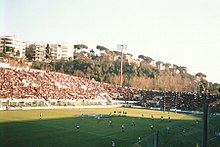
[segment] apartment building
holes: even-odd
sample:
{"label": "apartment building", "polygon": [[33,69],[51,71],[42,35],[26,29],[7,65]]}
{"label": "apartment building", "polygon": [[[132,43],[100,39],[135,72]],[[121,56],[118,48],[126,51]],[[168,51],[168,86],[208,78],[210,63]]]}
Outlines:
{"label": "apartment building", "polygon": [[66,60],[70,58],[73,58],[74,49],[74,45],[65,43],[63,44],[62,44],[61,48],[62,46],[62,58]]}
{"label": "apartment building", "polygon": [[38,44],[34,43],[36,44],[30,44],[26,49],[26,51],[29,57],[27,57],[35,61],[44,61],[45,59],[45,46],[43,45]]}
{"label": "apartment building", "polygon": [[51,59],[54,60],[60,60],[62,57],[62,48],[61,44],[50,44],[50,49]]}
{"label": "apartment building", "polygon": [[5,52],[9,54],[11,55],[9,56],[17,56],[19,58],[25,58],[25,42],[15,36],[11,36],[5,35],[6,36],[1,36],[0,39],[0,52],[4,53],[3,52],[4,48],[5,50]]}
{"label": "apartment building", "polygon": [[52,60],[60,60],[61,58],[65,60],[70,59],[68,58],[73,58],[73,51],[74,53],[73,45],[65,43],[63,44],[50,44],[50,51]]}

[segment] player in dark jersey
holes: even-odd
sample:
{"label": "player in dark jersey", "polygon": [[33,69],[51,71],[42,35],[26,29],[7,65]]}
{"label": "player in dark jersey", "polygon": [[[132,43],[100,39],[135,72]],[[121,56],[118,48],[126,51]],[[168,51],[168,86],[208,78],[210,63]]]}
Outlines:
{"label": "player in dark jersey", "polygon": [[42,113],[41,111],[40,113],[40,119],[41,119],[43,114]]}
{"label": "player in dark jersey", "polygon": [[135,123],[133,119],[132,122],[132,126],[135,126]]}
{"label": "player in dark jersey", "polygon": [[85,117],[83,116],[85,115],[81,114],[81,120]]}
{"label": "player in dark jersey", "polygon": [[168,120],[170,123],[171,119],[170,115],[168,115],[168,116]]}
{"label": "player in dark jersey", "polygon": [[151,116],[152,122],[154,120],[154,116],[152,114]]}

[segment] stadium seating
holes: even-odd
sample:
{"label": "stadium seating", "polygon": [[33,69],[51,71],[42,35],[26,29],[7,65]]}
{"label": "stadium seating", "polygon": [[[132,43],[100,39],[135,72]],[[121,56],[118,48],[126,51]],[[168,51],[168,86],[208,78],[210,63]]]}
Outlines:
{"label": "stadium seating", "polygon": [[[125,87],[121,88],[119,85],[115,85],[99,82],[92,80],[54,72],[48,72],[40,70],[13,68],[0,68],[0,99],[8,98],[33,99],[56,99],[83,100],[87,100],[96,99],[102,92],[108,93],[108,95],[112,100],[135,101],[143,102],[143,103],[147,100],[152,100],[148,102],[154,102],[158,104],[157,107],[164,107],[164,106],[168,109],[174,108],[184,110],[197,110],[202,107],[202,98],[194,93],[184,92],[175,92],[149,91],[141,89],[130,87]],[[214,96],[216,97],[212,97],[211,102],[219,105],[219,96]],[[148,106],[155,106],[155,104],[148,103]]]}

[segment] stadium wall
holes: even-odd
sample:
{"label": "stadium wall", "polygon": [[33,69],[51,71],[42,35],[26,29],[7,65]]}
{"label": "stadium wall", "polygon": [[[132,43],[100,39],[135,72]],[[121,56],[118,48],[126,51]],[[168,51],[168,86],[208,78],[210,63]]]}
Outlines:
{"label": "stadium wall", "polygon": [[57,106],[41,107],[1,107],[0,110],[30,110],[45,109],[72,109],[87,108],[111,108],[122,107],[122,105],[102,105],[98,106]]}

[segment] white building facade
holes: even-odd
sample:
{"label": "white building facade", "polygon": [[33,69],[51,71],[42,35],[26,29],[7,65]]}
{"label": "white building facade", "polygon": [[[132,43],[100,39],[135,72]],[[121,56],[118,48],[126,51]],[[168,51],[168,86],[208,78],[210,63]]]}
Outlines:
{"label": "white building facade", "polygon": [[65,60],[70,59],[68,58],[73,58],[74,48],[73,50],[73,45],[65,43],[61,44],[50,44],[50,51],[52,60],[60,60],[61,58]]}
{"label": "white building facade", "polygon": [[0,52],[4,52],[3,51],[5,48],[5,52],[9,54],[11,55],[9,56],[17,56],[19,58],[25,58],[25,42],[15,36],[11,36],[5,35],[7,36],[1,36],[0,39]]}
{"label": "white building facade", "polygon": [[65,43],[63,44],[62,45],[62,58],[66,60],[70,58],[73,58],[74,49],[74,45],[66,43]]}
{"label": "white building facade", "polygon": [[50,44],[50,51],[52,60],[60,60],[62,57],[62,49],[61,44]]}
{"label": "white building facade", "polygon": [[45,47],[44,45],[33,43],[35,44],[30,44],[26,47],[26,51],[29,57],[30,58],[35,61],[44,61],[45,59]]}

